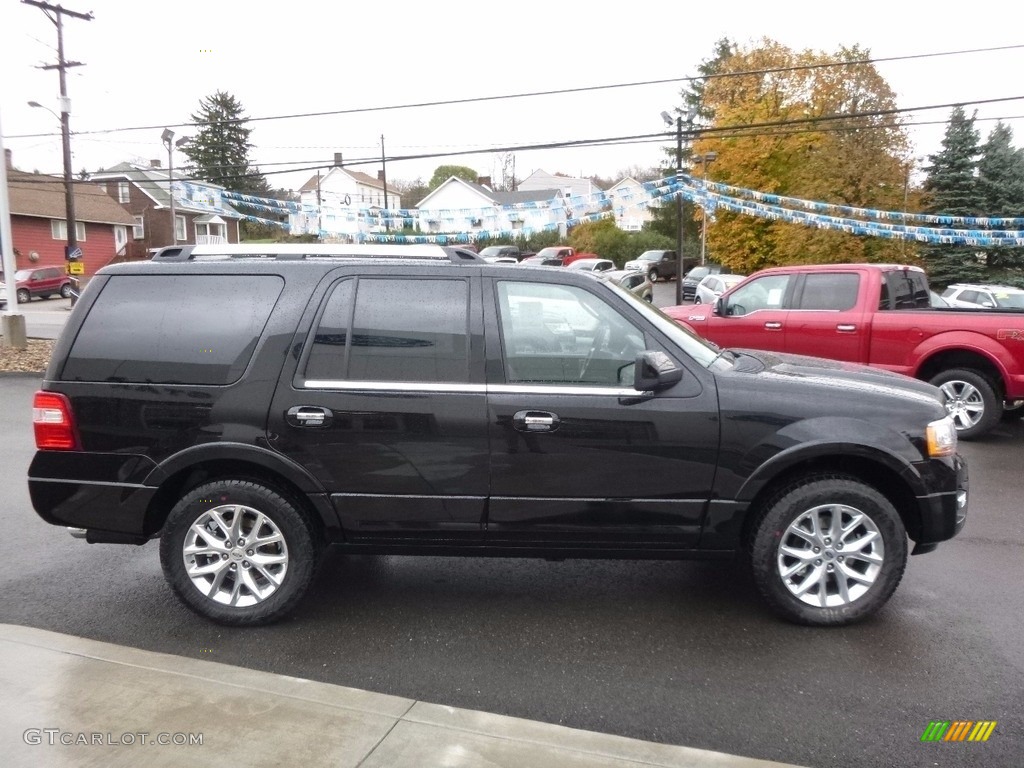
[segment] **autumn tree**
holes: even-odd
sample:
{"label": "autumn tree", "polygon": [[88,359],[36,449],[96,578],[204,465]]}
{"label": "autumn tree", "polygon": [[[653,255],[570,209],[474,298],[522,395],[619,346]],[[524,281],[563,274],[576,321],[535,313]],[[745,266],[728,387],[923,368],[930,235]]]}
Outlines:
{"label": "autumn tree", "polygon": [[[895,93],[871,64],[859,63],[869,58],[869,52],[856,46],[829,53],[808,50],[797,52],[766,38],[756,48],[738,49],[716,64],[715,76],[702,84],[700,99],[707,124],[692,148],[695,153],[717,152],[717,160],[708,169],[708,178],[741,187],[782,195],[856,207],[897,210],[903,206],[906,160],[910,146],[905,130],[891,112],[895,107]],[[740,274],[777,264],[854,262],[899,260],[906,247],[890,241],[720,211],[708,228],[708,256]]]}
{"label": "autumn tree", "polygon": [[[968,118],[961,107],[955,107],[952,112],[938,153],[929,156],[924,189],[926,196],[925,212],[958,216],[983,216],[983,201],[976,175],[979,153],[979,133],[975,126],[975,114]],[[985,267],[977,248],[962,245],[932,244],[923,249],[923,255],[931,282],[938,286],[960,281],[980,281],[984,279]]]}

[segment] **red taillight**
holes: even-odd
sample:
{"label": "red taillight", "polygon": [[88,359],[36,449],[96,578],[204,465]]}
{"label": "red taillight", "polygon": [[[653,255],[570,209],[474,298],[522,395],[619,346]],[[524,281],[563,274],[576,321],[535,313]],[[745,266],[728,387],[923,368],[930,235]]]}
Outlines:
{"label": "red taillight", "polygon": [[36,391],[33,403],[33,419],[36,447],[40,450],[80,450],[80,443],[70,403],[66,395],[44,391]]}

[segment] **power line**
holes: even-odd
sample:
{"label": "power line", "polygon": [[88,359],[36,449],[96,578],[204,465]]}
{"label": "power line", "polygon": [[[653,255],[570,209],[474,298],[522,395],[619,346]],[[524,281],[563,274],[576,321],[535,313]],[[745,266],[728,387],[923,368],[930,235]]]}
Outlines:
{"label": "power line", "polygon": [[[886,62],[1003,51],[1024,48],[1024,44],[885,57],[771,68],[697,76],[689,76],[551,90],[422,102],[324,111],[255,117],[242,117],[216,122],[221,123],[243,123],[290,119],[345,115],[430,107],[447,106],[546,96],[560,95],[704,80],[713,78],[738,77],[753,75],[862,65]],[[100,129],[79,132],[74,135],[89,135],[159,129],[200,127],[212,123],[202,121],[187,123],[162,123],[151,125],[122,128]],[[8,139],[34,138],[52,134],[21,134],[4,137]]]}

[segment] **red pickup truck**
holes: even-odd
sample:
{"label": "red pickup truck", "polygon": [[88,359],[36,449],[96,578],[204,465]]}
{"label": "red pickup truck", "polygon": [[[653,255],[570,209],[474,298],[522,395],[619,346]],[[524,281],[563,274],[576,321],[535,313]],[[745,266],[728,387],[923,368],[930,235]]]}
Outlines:
{"label": "red pickup truck", "polygon": [[714,306],[682,305],[664,309],[671,318],[721,347],[739,347],[800,354],[871,365],[927,381],[943,389],[948,411],[954,417],[960,438],[968,440],[983,435],[994,427],[1005,412],[1020,410],[1024,396],[1024,311],[931,308],[931,295],[924,272],[920,268],[897,265],[837,264],[770,268],[754,274],[722,296]]}

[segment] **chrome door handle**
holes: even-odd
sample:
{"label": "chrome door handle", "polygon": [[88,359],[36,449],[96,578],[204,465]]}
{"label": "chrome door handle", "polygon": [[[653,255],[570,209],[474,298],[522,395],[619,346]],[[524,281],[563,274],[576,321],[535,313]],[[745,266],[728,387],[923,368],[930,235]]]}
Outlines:
{"label": "chrome door handle", "polygon": [[556,430],[560,423],[559,417],[553,413],[541,411],[520,411],[515,413],[512,420],[514,428],[519,431],[526,432],[552,432]]}
{"label": "chrome door handle", "polygon": [[845,333],[851,333],[856,331],[856,325],[852,324],[839,324],[836,328],[838,332]]}
{"label": "chrome door handle", "polygon": [[297,427],[307,427],[320,428],[328,426],[333,420],[333,412],[329,409],[316,406],[294,406],[287,411],[285,420],[289,425]]}
{"label": "chrome door handle", "polygon": [[764,328],[768,330],[780,330],[782,327],[782,323],[777,321],[771,322],[765,322]]}

